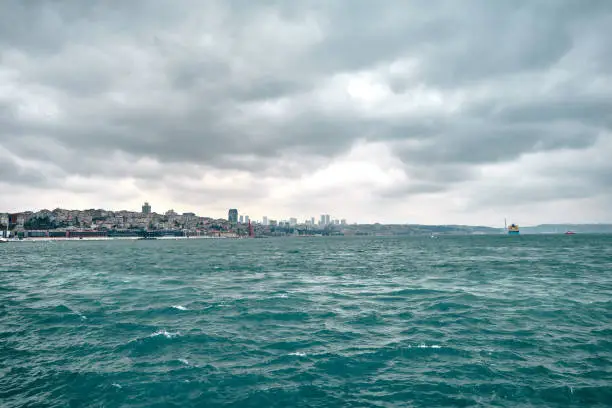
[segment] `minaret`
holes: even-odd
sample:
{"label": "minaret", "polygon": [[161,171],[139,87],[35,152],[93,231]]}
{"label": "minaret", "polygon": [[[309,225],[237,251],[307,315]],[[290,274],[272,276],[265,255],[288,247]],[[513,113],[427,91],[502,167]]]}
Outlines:
{"label": "minaret", "polygon": [[253,238],[254,236],[254,232],[253,227],[250,220],[249,221],[248,225],[249,233],[249,237]]}

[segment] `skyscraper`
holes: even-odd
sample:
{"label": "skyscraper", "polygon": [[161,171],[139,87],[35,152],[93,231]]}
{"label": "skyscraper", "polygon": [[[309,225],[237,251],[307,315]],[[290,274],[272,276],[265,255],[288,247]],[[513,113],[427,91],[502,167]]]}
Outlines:
{"label": "skyscraper", "polygon": [[239,221],[241,224],[244,223],[244,216],[242,215],[239,216]]}
{"label": "skyscraper", "polygon": [[142,213],[145,214],[150,214],[151,212],[151,207],[149,203],[147,202],[146,201],[142,207]]}
{"label": "skyscraper", "polygon": [[250,222],[250,218],[247,214],[246,216],[244,216],[245,223],[248,224]]}
{"label": "skyscraper", "polygon": [[233,224],[236,224],[238,220],[238,210],[236,209],[229,209],[228,214],[228,221]]}
{"label": "skyscraper", "polygon": [[268,224],[268,218],[267,216],[263,216],[262,223],[265,226],[269,225]]}

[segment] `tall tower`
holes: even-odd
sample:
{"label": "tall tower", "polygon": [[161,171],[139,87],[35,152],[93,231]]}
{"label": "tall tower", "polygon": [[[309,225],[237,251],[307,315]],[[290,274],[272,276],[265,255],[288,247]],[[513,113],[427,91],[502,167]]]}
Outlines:
{"label": "tall tower", "polygon": [[236,209],[229,209],[228,214],[228,221],[233,224],[236,224],[238,220],[238,210]]}
{"label": "tall tower", "polygon": [[145,214],[150,214],[151,212],[151,207],[149,203],[147,202],[146,201],[142,207],[142,213]]}

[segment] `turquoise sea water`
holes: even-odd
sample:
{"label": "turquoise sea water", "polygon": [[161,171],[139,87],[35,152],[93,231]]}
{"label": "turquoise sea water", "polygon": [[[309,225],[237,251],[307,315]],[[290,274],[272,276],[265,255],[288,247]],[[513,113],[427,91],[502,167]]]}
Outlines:
{"label": "turquoise sea water", "polygon": [[612,236],[488,236],[424,238],[299,238],[291,239],[17,243],[0,245],[0,406],[5,407],[31,406],[138,407],[234,406],[240,407],[551,406],[610,406],[612,402]]}

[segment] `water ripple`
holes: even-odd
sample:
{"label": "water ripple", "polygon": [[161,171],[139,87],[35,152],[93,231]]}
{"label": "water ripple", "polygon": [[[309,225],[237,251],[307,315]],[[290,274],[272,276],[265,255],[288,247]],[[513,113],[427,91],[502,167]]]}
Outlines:
{"label": "water ripple", "polygon": [[370,407],[419,406],[606,406],[612,399],[612,236],[574,236],[570,242],[563,236],[399,238],[353,238],[123,242],[68,242],[3,245],[0,251],[0,389],[1,406],[182,406],[307,407],[351,406]]}

